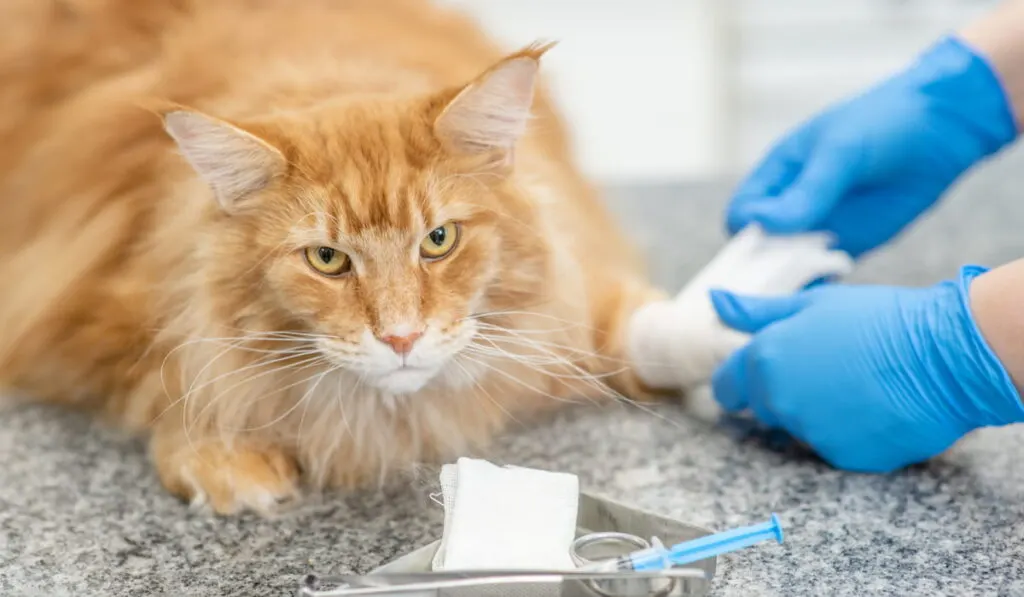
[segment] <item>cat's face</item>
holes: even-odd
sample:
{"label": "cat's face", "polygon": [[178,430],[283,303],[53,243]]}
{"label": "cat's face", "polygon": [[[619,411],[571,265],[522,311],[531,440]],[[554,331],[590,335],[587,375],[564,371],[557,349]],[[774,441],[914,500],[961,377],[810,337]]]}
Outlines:
{"label": "cat's face", "polygon": [[[488,297],[501,290],[497,274],[508,244],[498,222],[500,194],[468,180],[459,183],[435,168],[415,169],[396,153],[366,149],[379,167],[368,169],[357,160],[339,160],[329,183],[313,183],[295,190],[303,198],[279,210],[270,218],[261,218],[267,239],[282,246],[263,267],[268,290],[280,307],[318,336],[315,344],[334,363],[360,376],[367,384],[395,394],[415,393],[448,366],[460,367],[451,360],[466,349],[477,331],[476,317],[492,307]],[[465,367],[474,358],[467,353],[461,364]]]}
{"label": "cat's face", "polygon": [[546,242],[529,204],[508,186],[512,145],[522,132],[532,96],[536,56],[522,55],[507,59],[464,88],[424,99],[339,105],[248,125],[245,130],[191,111],[173,111],[165,117],[168,129],[195,170],[212,186],[225,210],[208,242],[224,292],[239,292],[239,313],[252,313],[264,325],[308,339],[332,366],[353,372],[365,383],[392,394],[412,394],[437,378],[470,382],[482,359],[470,346],[479,333],[478,318],[493,310],[525,308],[542,293]]}

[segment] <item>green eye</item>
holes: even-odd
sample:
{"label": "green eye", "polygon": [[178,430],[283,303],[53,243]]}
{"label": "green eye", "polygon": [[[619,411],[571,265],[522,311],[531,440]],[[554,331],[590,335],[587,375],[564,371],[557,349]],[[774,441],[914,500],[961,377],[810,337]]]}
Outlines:
{"label": "green eye", "polygon": [[304,252],[307,263],[317,272],[325,276],[332,277],[337,277],[349,272],[351,268],[351,262],[349,258],[346,254],[329,247],[320,246],[318,247],[308,247]]}
{"label": "green eye", "polygon": [[450,222],[431,231],[422,242],[420,246],[421,255],[424,259],[433,260],[442,259],[452,252],[457,245],[460,233],[460,228],[456,222]]}

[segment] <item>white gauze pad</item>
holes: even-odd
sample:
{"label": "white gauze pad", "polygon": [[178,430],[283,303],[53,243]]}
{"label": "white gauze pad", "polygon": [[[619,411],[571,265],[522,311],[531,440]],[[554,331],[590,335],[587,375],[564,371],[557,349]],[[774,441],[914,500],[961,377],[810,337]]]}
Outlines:
{"label": "white gauze pad", "polygon": [[442,538],[432,564],[433,570],[516,569],[575,570],[569,551],[576,532],[579,491],[578,479],[575,475],[515,467],[500,467],[483,460],[460,458],[456,464],[445,465],[442,470],[441,479],[445,516]]}
{"label": "white gauze pad", "polygon": [[767,236],[759,226],[749,226],[739,233],[692,279],[674,299],[648,304],[637,310],[629,324],[627,351],[641,380],[652,388],[679,390],[689,390],[707,383],[718,365],[749,340],[749,336],[726,327],[719,319],[710,300],[709,290],[720,289],[748,295],[777,296],[795,293],[817,279],[845,275],[851,271],[854,263],[847,253],[829,248],[831,237],[822,232],[788,236]]}

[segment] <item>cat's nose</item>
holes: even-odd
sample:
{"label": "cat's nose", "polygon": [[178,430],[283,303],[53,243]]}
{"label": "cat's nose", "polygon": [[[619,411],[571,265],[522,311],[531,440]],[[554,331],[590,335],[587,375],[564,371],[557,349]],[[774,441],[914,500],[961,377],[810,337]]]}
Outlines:
{"label": "cat's nose", "polygon": [[380,337],[381,341],[387,344],[399,355],[407,355],[412,349],[415,342],[423,335],[422,332],[414,332],[403,335],[387,335]]}

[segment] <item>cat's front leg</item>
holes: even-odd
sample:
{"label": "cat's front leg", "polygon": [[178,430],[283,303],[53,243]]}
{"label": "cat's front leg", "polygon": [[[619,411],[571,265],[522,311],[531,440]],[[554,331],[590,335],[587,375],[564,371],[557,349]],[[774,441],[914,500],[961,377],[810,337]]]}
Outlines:
{"label": "cat's front leg", "polygon": [[150,446],[153,460],[162,483],[171,492],[197,506],[210,506],[217,514],[227,515],[249,510],[269,516],[284,503],[299,497],[299,467],[294,457],[282,448],[273,446],[241,441],[229,445],[218,439],[189,437],[178,426],[166,425],[155,429]]}
{"label": "cat's front leg", "polygon": [[692,392],[710,382],[715,369],[730,355],[749,341],[749,335],[729,328],[721,322],[711,302],[711,291],[715,289],[728,290],[741,294],[777,296],[795,293],[816,280],[843,276],[851,270],[853,262],[847,254],[831,248],[829,236],[817,233],[780,237],[767,236],[758,227],[751,227],[739,234],[671,300],[654,301],[639,307],[626,324],[626,351],[640,380],[648,386]]}

